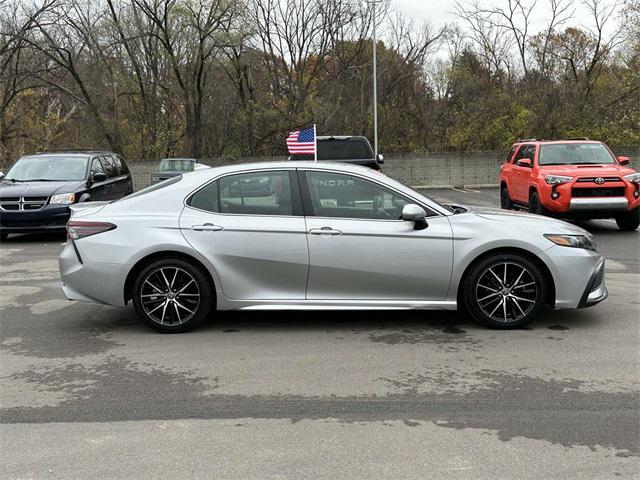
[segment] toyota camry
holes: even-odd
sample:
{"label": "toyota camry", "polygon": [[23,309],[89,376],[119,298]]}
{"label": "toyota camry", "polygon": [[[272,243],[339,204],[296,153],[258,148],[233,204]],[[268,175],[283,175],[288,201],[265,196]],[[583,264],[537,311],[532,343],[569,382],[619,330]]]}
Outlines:
{"label": "toyota camry", "polygon": [[233,165],[180,175],[114,202],[90,202],[70,206],[73,213],[67,225],[68,241],[59,258],[63,289],[69,299],[119,306],[132,302],[141,321],[160,332],[183,332],[200,324],[214,311],[237,309],[420,309],[463,310],[479,323],[498,328],[521,327],[540,314],[545,305],[557,308],[580,308],[594,305],[608,297],[604,279],[604,262],[589,232],[563,221],[524,213],[443,205],[380,173],[359,166],[317,162],[290,162]]}

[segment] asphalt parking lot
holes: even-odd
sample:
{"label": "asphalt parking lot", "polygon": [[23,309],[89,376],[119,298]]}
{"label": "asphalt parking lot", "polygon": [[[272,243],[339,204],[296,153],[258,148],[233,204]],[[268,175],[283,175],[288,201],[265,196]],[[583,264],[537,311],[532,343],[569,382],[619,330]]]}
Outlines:
{"label": "asphalt parking lot", "polygon": [[[1,478],[314,478],[599,479],[640,477],[640,330],[637,322],[640,317],[640,232],[620,233],[613,221],[591,221],[580,225],[594,233],[607,262],[608,300],[596,307],[578,311],[548,311],[528,328],[509,332],[484,329],[453,312],[224,312],[194,332],[181,335],[158,335],[137,322],[132,306],[122,309],[66,301],[59,286],[57,256],[65,239],[58,236],[12,236],[0,248],[0,314]],[[466,204],[496,206],[496,189],[427,191],[437,199]]]}

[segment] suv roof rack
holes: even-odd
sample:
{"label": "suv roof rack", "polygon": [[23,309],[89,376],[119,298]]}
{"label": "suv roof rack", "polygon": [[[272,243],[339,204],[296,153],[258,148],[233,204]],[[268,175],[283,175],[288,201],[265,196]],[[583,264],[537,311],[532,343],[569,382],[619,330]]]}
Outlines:
{"label": "suv roof rack", "polygon": [[572,137],[565,140],[572,141],[588,141],[591,139],[587,137]]}
{"label": "suv roof rack", "polygon": [[520,139],[516,142],[519,143],[530,142],[534,142],[538,140],[535,138],[528,138],[526,139]]}

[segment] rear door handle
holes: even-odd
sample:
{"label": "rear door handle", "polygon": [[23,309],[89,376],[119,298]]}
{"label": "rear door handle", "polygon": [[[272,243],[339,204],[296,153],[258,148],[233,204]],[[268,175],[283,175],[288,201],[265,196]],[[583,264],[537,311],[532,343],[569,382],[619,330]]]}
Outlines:
{"label": "rear door handle", "polygon": [[203,231],[210,232],[219,231],[223,230],[223,227],[209,223],[204,223],[206,224],[198,225],[192,225],[191,229],[195,231]]}
{"label": "rear door handle", "polygon": [[342,234],[342,231],[328,227],[323,227],[321,228],[317,228],[311,229],[307,232],[314,235],[328,235],[333,236]]}

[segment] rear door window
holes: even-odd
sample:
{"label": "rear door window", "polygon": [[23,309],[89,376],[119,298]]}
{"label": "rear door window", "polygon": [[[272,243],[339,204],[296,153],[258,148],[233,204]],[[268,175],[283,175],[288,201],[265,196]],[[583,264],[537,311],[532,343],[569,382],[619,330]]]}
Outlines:
{"label": "rear door window", "polygon": [[202,210],[220,213],[250,215],[293,215],[292,192],[289,171],[268,171],[233,175],[229,175],[211,183],[194,194],[189,201],[189,205]]}

